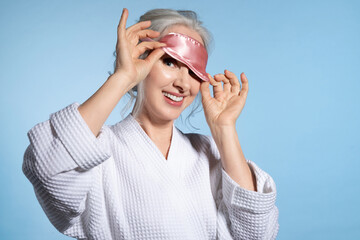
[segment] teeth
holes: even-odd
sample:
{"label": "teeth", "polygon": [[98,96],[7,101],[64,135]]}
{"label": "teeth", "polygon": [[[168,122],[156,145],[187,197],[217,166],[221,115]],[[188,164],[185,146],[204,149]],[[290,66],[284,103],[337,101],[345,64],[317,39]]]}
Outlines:
{"label": "teeth", "polygon": [[180,97],[172,95],[166,92],[163,92],[163,95],[169,98],[174,101],[178,102],[183,100],[183,97]]}

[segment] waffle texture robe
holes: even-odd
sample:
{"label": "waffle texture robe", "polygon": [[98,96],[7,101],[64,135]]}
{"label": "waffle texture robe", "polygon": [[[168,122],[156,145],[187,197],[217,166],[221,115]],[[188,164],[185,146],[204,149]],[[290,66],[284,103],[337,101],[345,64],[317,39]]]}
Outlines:
{"label": "waffle texture robe", "polygon": [[50,119],[35,126],[28,132],[30,143],[24,154],[23,171],[33,185],[36,196],[51,223],[62,233],[80,239],[194,239],[275,239],[278,231],[278,210],[275,205],[276,193],[275,184],[271,177],[252,162],[248,161],[249,166],[256,176],[257,192],[245,190],[230,178],[222,167],[219,152],[212,138],[197,134],[184,134],[174,126],[171,143],[167,160],[133,117],[129,114],[123,121],[111,126],[103,126],[98,137],[95,137],[78,111],[79,103],[74,103],[59,111],[50,115]]}

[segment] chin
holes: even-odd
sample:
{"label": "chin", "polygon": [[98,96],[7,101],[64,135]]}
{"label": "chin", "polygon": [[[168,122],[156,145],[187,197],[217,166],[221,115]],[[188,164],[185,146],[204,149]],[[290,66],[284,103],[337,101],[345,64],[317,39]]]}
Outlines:
{"label": "chin", "polygon": [[168,112],[164,112],[160,114],[159,113],[159,118],[164,120],[165,121],[174,121],[178,118],[179,118],[180,115],[182,111],[175,111],[177,112],[170,111],[166,111]]}
{"label": "chin", "polygon": [[148,116],[149,119],[151,119],[163,122],[175,121],[176,119],[180,117],[181,113],[185,110],[188,105],[189,107],[189,102],[187,101],[183,102],[182,106],[177,106],[179,107],[172,106],[165,102],[157,101],[157,104],[153,103],[154,102],[149,102],[146,107],[147,111],[145,111]]}

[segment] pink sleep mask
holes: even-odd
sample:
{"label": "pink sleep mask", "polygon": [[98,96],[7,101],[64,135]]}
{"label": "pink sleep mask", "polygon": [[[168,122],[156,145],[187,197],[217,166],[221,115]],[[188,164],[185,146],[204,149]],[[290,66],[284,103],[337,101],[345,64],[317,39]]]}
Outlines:
{"label": "pink sleep mask", "polygon": [[[191,69],[198,77],[204,81],[209,81],[206,71],[206,67],[208,58],[207,52],[205,48],[201,43],[194,39],[186,35],[178,33],[173,33],[173,32],[166,35],[159,39],[159,42],[166,43],[167,46],[162,48],[168,55],[177,60],[181,62]],[[153,41],[152,39],[148,38],[141,40],[145,41]]]}

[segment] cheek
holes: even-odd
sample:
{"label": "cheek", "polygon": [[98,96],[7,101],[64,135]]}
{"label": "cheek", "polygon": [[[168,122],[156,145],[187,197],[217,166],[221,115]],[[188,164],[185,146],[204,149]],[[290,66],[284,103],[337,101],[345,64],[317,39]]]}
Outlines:
{"label": "cheek", "polygon": [[173,80],[176,76],[176,72],[169,69],[165,69],[167,68],[163,69],[161,72],[161,75],[163,79],[163,82],[169,83],[167,82],[173,81]]}
{"label": "cheek", "polygon": [[200,82],[196,80],[192,83],[191,90],[191,95],[195,95],[196,96],[200,90]]}
{"label": "cheek", "polygon": [[164,68],[161,65],[161,63],[157,64],[156,63],[148,75],[146,79],[146,82],[154,86],[161,87],[165,86],[174,79],[175,75],[174,71]]}

